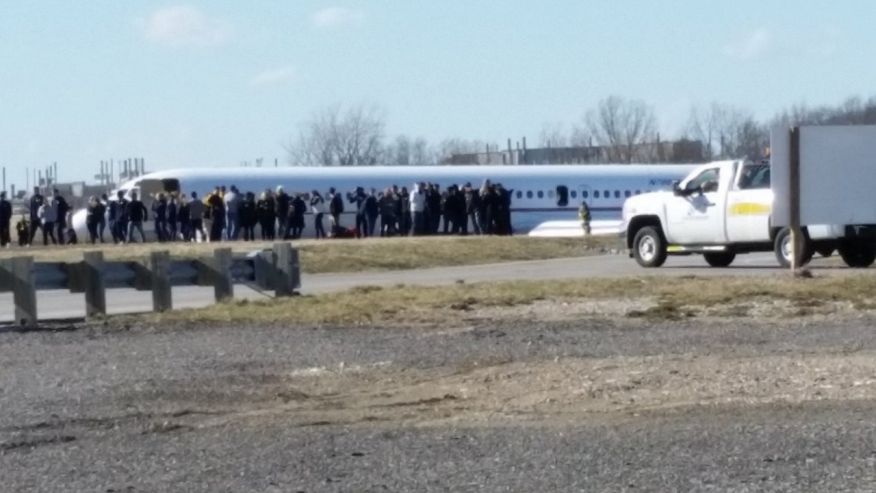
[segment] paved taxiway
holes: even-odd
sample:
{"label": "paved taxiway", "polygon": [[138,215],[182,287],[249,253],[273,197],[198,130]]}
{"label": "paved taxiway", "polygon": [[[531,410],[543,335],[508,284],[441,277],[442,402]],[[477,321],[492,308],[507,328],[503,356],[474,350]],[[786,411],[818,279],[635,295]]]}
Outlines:
{"label": "paved taxiway", "polygon": [[[302,275],[302,294],[321,294],[345,290],[357,286],[374,285],[389,286],[398,284],[421,285],[435,285],[450,284],[461,281],[468,283],[498,281],[564,279],[595,277],[616,277],[650,275],[777,275],[783,272],[777,265],[772,252],[739,256],[731,267],[724,269],[709,268],[700,256],[670,257],[665,266],[659,269],[643,269],[625,255],[600,255],[588,257],[529,261],[469,266],[442,267],[416,270],[374,272]],[[38,306],[41,320],[84,318],[84,296],[63,291],[39,291]],[[151,311],[151,292],[128,289],[107,290],[107,303],[110,314],[134,313]],[[213,301],[213,289],[209,287],[175,287],[173,299],[175,308],[196,308],[210,305]],[[1,293],[0,298],[0,323],[13,321],[13,305],[11,293]],[[256,291],[245,286],[235,285],[235,296],[240,299],[261,299],[273,295]],[[836,259],[816,259],[812,265],[813,269],[842,269]]]}

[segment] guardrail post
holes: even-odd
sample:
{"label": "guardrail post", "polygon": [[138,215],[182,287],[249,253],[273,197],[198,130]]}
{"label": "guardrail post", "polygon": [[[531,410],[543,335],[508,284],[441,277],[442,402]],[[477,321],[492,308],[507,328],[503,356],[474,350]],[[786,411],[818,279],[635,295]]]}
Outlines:
{"label": "guardrail post", "polygon": [[299,278],[298,269],[298,252],[292,248],[291,244],[287,243],[278,243],[273,245],[274,270],[273,281],[272,283],[277,297],[285,297],[295,295],[294,291],[298,286],[295,281]]}
{"label": "guardrail post", "polygon": [[152,252],[150,256],[150,269],[152,289],[153,310],[156,312],[162,312],[172,310],[172,289],[169,274],[170,256],[168,251],[159,251],[157,252]]}
{"label": "guardrail post", "polygon": [[15,257],[10,260],[11,268],[11,273],[13,277],[13,288],[15,308],[15,322],[25,328],[34,328],[38,325],[37,310],[36,288],[34,280],[33,267],[34,261],[33,257]]}
{"label": "guardrail post", "polygon": [[86,318],[92,318],[96,316],[106,315],[107,311],[106,304],[106,298],[104,278],[103,274],[104,260],[103,252],[97,251],[84,253],[83,265],[86,309]]}
{"label": "guardrail post", "polygon": [[233,298],[234,294],[233,280],[231,276],[232,252],[231,248],[219,248],[214,251],[214,256],[212,269],[215,298],[217,303]]}

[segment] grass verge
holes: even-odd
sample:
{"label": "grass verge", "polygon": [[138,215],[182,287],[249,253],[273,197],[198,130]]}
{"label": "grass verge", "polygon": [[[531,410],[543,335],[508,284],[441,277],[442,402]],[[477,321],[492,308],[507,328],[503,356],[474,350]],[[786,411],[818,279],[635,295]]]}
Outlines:
{"label": "grass verge", "polygon": [[[292,243],[299,251],[302,270],[307,273],[351,272],[410,269],[445,266],[482,264],[486,263],[571,257],[598,253],[603,250],[622,248],[617,237],[596,237],[585,240],[578,238],[532,238],[523,236],[507,237],[472,237],[383,238],[374,238],[366,240],[331,240],[325,241],[299,240]],[[36,260],[73,262],[81,260],[83,252],[103,249],[106,260],[133,260],[146,259],[152,251],[166,250],[176,257],[209,256],[218,245],[210,244],[170,243],[166,244],[136,244],[120,246],[108,245],[102,248],[89,245],[66,246],[62,248],[13,249],[0,251],[0,258],[22,255],[33,255]],[[234,242],[219,244],[240,253],[271,247],[271,242]]]}
{"label": "grass verge", "polygon": [[[335,324],[339,325],[362,324],[398,325],[451,322],[478,308],[530,305],[538,301],[644,300],[652,304],[647,310],[629,310],[626,315],[637,318],[670,320],[707,315],[723,317],[747,317],[753,305],[765,306],[767,316],[781,317],[807,315],[816,312],[825,313],[843,303],[856,310],[876,310],[872,294],[876,288],[876,276],[856,275],[807,279],[679,278],[656,277],[557,281],[531,281],[467,284],[432,287],[395,286],[386,288],[371,286],[334,294],[255,302],[235,301],[203,309],[178,311],[148,316],[151,323],[175,322],[196,323]],[[772,306],[780,307],[771,314]]]}

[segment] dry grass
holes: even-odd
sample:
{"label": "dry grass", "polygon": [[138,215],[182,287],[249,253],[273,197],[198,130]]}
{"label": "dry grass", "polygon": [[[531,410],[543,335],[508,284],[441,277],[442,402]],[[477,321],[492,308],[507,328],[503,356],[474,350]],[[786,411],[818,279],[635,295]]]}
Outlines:
{"label": "dry grass", "polygon": [[753,305],[778,306],[772,317],[806,315],[823,308],[825,313],[842,302],[859,311],[876,309],[872,294],[876,288],[876,276],[858,275],[801,280],[775,279],[711,278],[660,278],[656,277],[559,281],[527,281],[502,283],[462,284],[434,287],[399,286],[386,288],[371,286],[334,294],[257,302],[237,301],[198,310],[179,311],[153,316],[153,322],[340,324],[385,324],[396,325],[451,322],[465,318],[466,314],[479,308],[509,307],[532,304],[537,301],[644,300],[652,304],[651,309],[627,312],[627,316],[651,319],[677,319],[705,315],[727,317],[745,317]]}
{"label": "dry grass", "polygon": [[[583,239],[564,238],[494,237],[471,237],[385,238],[374,238],[366,240],[331,240],[327,241],[301,240],[292,243],[299,251],[302,270],[307,273],[349,272],[411,269],[428,267],[481,264],[497,262],[572,257],[598,253],[604,249],[621,248],[620,241],[615,237]],[[217,244],[195,244],[171,243],[167,244],[136,244],[120,246],[108,245],[102,248],[108,260],[134,260],[146,258],[151,251],[166,250],[176,257],[209,256]],[[34,256],[36,260],[73,262],[81,260],[83,252],[97,249],[89,244],[72,246],[24,249],[0,250],[0,258],[25,254]],[[266,242],[245,243],[235,242],[220,244],[238,253],[271,248],[272,243]]]}

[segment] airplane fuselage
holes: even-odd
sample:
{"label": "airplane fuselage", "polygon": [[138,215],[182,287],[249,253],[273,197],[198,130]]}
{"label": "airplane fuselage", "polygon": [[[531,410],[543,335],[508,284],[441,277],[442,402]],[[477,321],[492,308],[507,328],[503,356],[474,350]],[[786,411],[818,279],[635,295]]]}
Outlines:
{"label": "airplane fuselage", "polygon": [[[345,195],[359,187],[381,191],[394,185],[411,190],[415,182],[437,183],[443,191],[453,184],[462,187],[466,182],[479,189],[485,180],[501,185],[512,193],[512,219],[515,232],[525,233],[548,221],[575,221],[581,200],[586,200],[595,219],[619,219],[624,200],[631,196],[651,191],[671,188],[672,182],[682,178],[694,167],[690,165],[632,165],[529,165],[507,166],[301,167],[269,168],[198,168],[157,171],[122,184],[119,188],[128,198],[134,191],[148,203],[158,192],[197,192],[201,198],[219,186],[236,186],[242,193],[251,192],[256,194],[282,186],[287,193],[309,193],[315,189],[325,196],[331,187]],[[80,212],[73,222],[78,227],[85,220],[76,220],[84,215]]]}

